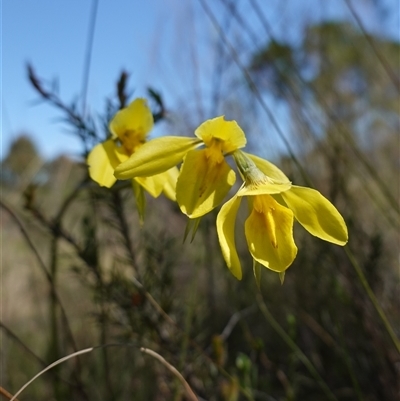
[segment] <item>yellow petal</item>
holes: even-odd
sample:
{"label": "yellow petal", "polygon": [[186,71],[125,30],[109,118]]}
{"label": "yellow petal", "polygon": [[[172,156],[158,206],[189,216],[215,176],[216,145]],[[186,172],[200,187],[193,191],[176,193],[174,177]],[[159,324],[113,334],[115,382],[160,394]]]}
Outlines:
{"label": "yellow petal", "polygon": [[120,164],[128,160],[129,158],[129,156],[126,150],[121,146],[115,146],[115,154],[118,159],[118,165],[115,167],[117,168],[119,164]]}
{"label": "yellow petal", "polygon": [[165,178],[164,174],[159,174],[149,177],[134,177],[134,180],[138,183],[151,195],[156,198],[160,195],[163,190],[165,183]]}
{"label": "yellow petal", "polygon": [[114,174],[114,169],[120,162],[116,154],[117,148],[116,143],[112,140],[108,140],[104,142],[97,145],[92,149],[87,158],[87,163],[89,167],[89,173],[90,177],[100,185],[110,188],[116,181]]}
{"label": "yellow petal", "polygon": [[247,198],[252,204],[252,211],[245,223],[245,232],[246,238],[250,252],[255,260],[266,267],[274,271],[279,272],[285,271],[292,263],[296,256],[297,250],[293,237],[293,214],[291,210],[278,204],[271,196],[266,195]]}
{"label": "yellow petal", "polygon": [[218,139],[223,141],[222,149],[224,153],[229,153],[237,149],[245,146],[247,141],[244,132],[239,126],[236,121],[226,121],[223,116],[222,116],[206,121],[196,129],[195,134],[198,138],[202,139],[206,146],[211,146],[213,139]]}
{"label": "yellow petal", "polygon": [[296,186],[292,186],[290,190],[281,194],[286,204],[293,212],[296,218],[303,227],[313,235],[322,239],[338,245],[345,245],[348,240],[348,233],[346,225],[343,218],[335,207],[319,192],[310,188]]}
{"label": "yellow petal", "polygon": [[241,202],[241,198],[235,196],[224,204],[218,214],[216,223],[218,236],[223,256],[228,267],[233,275],[240,281],[242,277],[242,273],[241,264],[237,253],[235,241],[235,222],[238,210]]}
{"label": "yellow petal", "polygon": [[176,194],[177,200],[182,212],[192,218],[200,217],[209,212],[221,203],[235,182],[236,176],[234,172],[222,157],[221,162],[216,162],[205,149],[203,150],[193,150],[187,153],[177,182],[177,190]]}
{"label": "yellow petal", "polygon": [[249,153],[243,152],[244,153],[249,157],[264,174],[273,179],[277,183],[287,183],[291,181],[288,178],[278,167],[266,160],[256,156]]}
{"label": "yellow petal", "polygon": [[176,201],[176,186],[177,180],[179,173],[179,169],[178,171],[177,167],[172,167],[174,168],[168,170],[164,173],[162,173],[165,179],[164,183],[163,192],[167,198],[168,198],[173,201]]}
{"label": "yellow petal", "polygon": [[113,119],[111,121],[109,125],[110,132],[113,134],[114,138],[118,137],[122,141],[124,140],[124,136],[128,133],[134,133],[138,136],[138,140],[144,140],[147,134],[153,127],[153,116],[151,111],[147,104],[146,99],[138,98],[129,104],[129,106],[117,112]]}
{"label": "yellow petal", "polygon": [[194,149],[202,143],[196,138],[176,137],[170,136],[155,139],[148,142],[137,148],[134,154],[125,162],[118,166],[115,172],[115,176],[119,179],[126,179],[134,177],[151,176],[168,170],[180,163],[188,151]]}

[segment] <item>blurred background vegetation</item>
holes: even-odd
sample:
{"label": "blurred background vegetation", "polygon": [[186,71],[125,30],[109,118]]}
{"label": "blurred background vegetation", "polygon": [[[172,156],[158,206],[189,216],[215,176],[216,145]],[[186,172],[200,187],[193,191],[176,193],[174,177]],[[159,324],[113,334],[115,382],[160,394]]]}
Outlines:
{"label": "blurred background vegetation", "polygon": [[[281,148],[272,159],[296,184],[315,187],[331,200],[345,217],[349,230],[349,244],[345,249],[317,240],[295,225],[295,238],[300,251],[282,286],[277,275],[264,269],[259,292],[242,230],[238,229],[237,242],[245,274],[241,283],[231,276],[221,256],[215,229],[216,211],[203,218],[194,241],[182,243],[187,220],[173,203],[164,198],[148,200],[145,222],[141,228],[132,191],[125,181],[109,189],[101,188],[89,180],[84,157],[93,145],[108,136],[107,123],[114,113],[132,99],[132,83],[123,71],[101,117],[90,115],[59,98],[29,67],[29,78],[36,95],[57,109],[72,134],[82,139],[81,160],[64,157],[44,161],[27,133],[21,133],[2,162],[2,346],[2,388],[13,393],[45,366],[64,356],[87,347],[107,345],[70,360],[44,374],[22,393],[19,400],[189,400],[177,378],[156,360],[140,352],[140,347],[147,347],[159,353],[183,375],[200,400],[359,400],[378,401],[399,399],[400,350],[399,345],[399,178],[400,42],[366,32],[357,13],[353,21],[322,21],[316,24],[305,24],[302,36],[296,45],[278,40],[257,5],[251,1],[264,24],[264,32],[254,33],[243,15],[236,13],[234,2],[222,1],[226,15],[225,26],[218,25],[208,1],[202,7],[216,27],[215,52],[221,55],[212,66],[212,79],[208,102],[210,110],[171,109],[156,88],[148,91],[155,118],[175,134],[190,136],[201,120],[223,114],[240,122],[248,137],[248,150],[269,158],[271,143],[279,141]],[[240,42],[257,34],[265,36],[265,44],[244,59],[241,55]],[[241,31],[234,43],[226,35],[230,20],[239,23]],[[238,218],[241,225],[246,217],[245,213]],[[371,289],[381,309],[376,307]]]}

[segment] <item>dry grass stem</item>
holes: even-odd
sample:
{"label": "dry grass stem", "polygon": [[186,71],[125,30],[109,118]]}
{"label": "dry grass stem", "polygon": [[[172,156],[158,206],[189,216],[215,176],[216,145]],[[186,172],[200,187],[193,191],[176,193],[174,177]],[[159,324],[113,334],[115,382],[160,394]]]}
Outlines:
{"label": "dry grass stem", "polygon": [[156,359],[160,362],[173,374],[181,381],[190,400],[194,401],[198,401],[197,397],[185,379],[180,372],[160,355],[154,351],[147,348],[141,347],[140,351],[149,355]]}

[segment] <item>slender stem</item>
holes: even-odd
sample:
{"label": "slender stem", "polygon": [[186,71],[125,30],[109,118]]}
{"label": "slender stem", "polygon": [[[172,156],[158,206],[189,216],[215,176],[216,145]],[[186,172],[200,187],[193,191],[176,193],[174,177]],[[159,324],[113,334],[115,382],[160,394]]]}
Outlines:
{"label": "slender stem", "polygon": [[[95,286],[95,290],[99,296],[99,320],[98,318],[99,333],[98,333],[101,344],[107,344],[108,336],[108,319],[107,302],[104,298],[105,284],[102,271],[102,267],[98,260],[97,256],[93,259],[86,254],[79,246],[76,245],[77,253],[86,264],[95,274],[96,283]],[[109,359],[109,355],[105,346],[100,346],[101,350],[102,372],[104,379],[102,383],[104,386],[108,399],[115,399],[111,378],[111,372]],[[96,199],[93,195],[92,191],[89,191],[93,222],[94,229],[94,233],[96,232],[97,216],[97,212],[98,208]],[[96,254],[97,252],[97,245],[96,247]]]}
{"label": "slender stem", "polygon": [[[197,291],[199,272],[201,268],[201,264],[199,262],[196,266],[191,282],[189,292],[189,297],[187,305],[185,309],[184,328],[183,327],[184,333],[183,339],[180,350],[180,356],[178,365],[178,369],[182,370],[186,361],[189,345],[190,332],[194,313],[196,308],[197,298]],[[173,401],[179,401],[181,398],[181,392],[179,387],[176,387],[174,396]]]}
{"label": "slender stem", "polygon": [[93,0],[91,14],[90,18],[90,22],[87,41],[87,46],[86,50],[84,67],[82,89],[82,116],[85,116],[86,112],[86,102],[90,71],[91,58],[92,54],[94,37],[95,27],[97,16],[98,0]]}
{"label": "slender stem", "polygon": [[276,320],[268,309],[260,292],[257,297],[258,306],[266,319],[272,327],[289,347],[292,349],[299,359],[304,365],[317,382],[329,400],[338,401],[337,399],[321,376],[320,375],[312,363],[308,358],[298,346],[290,337],[284,330]]}
{"label": "slender stem", "polygon": [[26,345],[14,332],[1,321],[0,322],[0,328],[4,330],[9,337],[11,338],[21,347],[30,355],[43,367],[47,366],[47,363],[39,356]]}
{"label": "slender stem", "polygon": [[400,353],[400,342],[395,333],[385,313],[381,307],[366,278],[360,266],[356,260],[353,254],[347,245],[344,249],[352,265],[356,272],[358,277],[368,296],[376,310],[395,346],[398,352]]}
{"label": "slender stem", "polygon": [[136,260],[135,253],[132,246],[131,236],[128,223],[126,218],[123,201],[122,200],[121,195],[119,191],[112,192],[112,198],[114,206],[113,210],[115,213],[119,222],[122,236],[130,259],[132,267],[138,280],[136,281],[136,285],[142,287],[139,281],[141,280],[139,271],[136,264]]}
{"label": "slender stem", "polygon": [[[57,235],[54,235],[51,241],[51,247],[50,251],[51,255],[51,263],[50,268],[51,282],[49,294],[49,309],[50,331],[51,335],[49,344],[48,355],[49,360],[57,360],[59,356],[60,345],[59,342],[57,304],[57,300],[55,291],[57,283],[58,252],[58,243],[59,239]],[[61,399],[63,395],[59,378],[55,374],[53,381],[53,386],[56,399]],[[58,372],[59,368],[54,370]]]}
{"label": "slender stem", "polygon": [[353,7],[350,0],[344,0],[349,9],[352,15],[356,21],[366,40],[383,67],[387,75],[392,82],[394,86],[400,94],[400,82],[396,74],[392,69],[388,62],[382,54],[372,38],[372,35],[369,35],[366,30],[363,23]]}
{"label": "slender stem", "polygon": [[360,386],[353,368],[350,356],[349,355],[345,342],[342,328],[341,324],[337,320],[337,326],[339,330],[339,336],[341,348],[340,349],[342,355],[347,368],[355,391],[358,399],[359,401],[363,401],[364,399]]}
{"label": "slender stem", "polygon": [[[109,358],[106,347],[102,347],[101,351],[101,355],[103,363],[103,367],[105,380],[105,385],[109,400],[115,398],[111,379],[111,372]],[[103,297],[101,297],[100,304],[101,313],[100,328],[100,340],[102,344],[106,344],[108,340],[107,319],[107,315],[106,306]],[[103,286],[103,282],[99,285]]]}

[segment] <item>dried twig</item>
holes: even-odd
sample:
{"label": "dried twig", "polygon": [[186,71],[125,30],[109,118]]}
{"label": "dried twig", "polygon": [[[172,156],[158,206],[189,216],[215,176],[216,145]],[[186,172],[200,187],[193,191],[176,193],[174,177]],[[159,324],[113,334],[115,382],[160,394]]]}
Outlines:
{"label": "dried twig", "polygon": [[[9,400],[11,400],[13,398],[12,394],[11,394],[6,390],[2,387],[0,385],[0,395],[2,395],[3,396]],[[18,401],[18,399],[16,398],[13,399],[16,401]]]}

